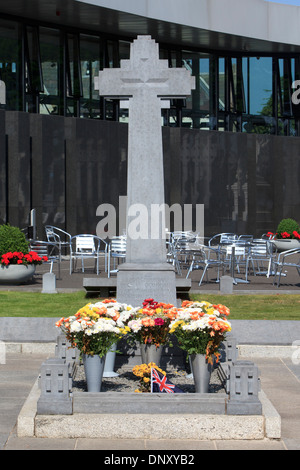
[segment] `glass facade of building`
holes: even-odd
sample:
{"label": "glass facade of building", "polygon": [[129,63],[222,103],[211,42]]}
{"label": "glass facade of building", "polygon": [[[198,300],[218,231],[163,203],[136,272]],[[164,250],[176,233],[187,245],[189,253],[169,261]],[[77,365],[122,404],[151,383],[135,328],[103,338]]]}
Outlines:
{"label": "glass facade of building", "polygon": [[[102,99],[94,89],[94,78],[103,67],[120,67],[120,59],[129,58],[130,43],[128,39],[94,33],[18,20],[7,17],[0,19],[0,78],[6,84],[6,104],[0,106],[5,109],[35,113],[127,122],[127,111],[120,108],[118,100]],[[185,127],[197,129],[294,136],[300,136],[299,117],[296,106],[292,104],[293,82],[300,79],[300,58],[295,56],[272,56],[244,54],[238,55],[231,51],[226,54],[215,51],[187,50],[160,44],[160,55],[162,59],[167,59],[170,67],[186,67],[196,78],[196,88],[186,100],[171,100],[171,109],[162,111],[162,124],[171,127]]]}

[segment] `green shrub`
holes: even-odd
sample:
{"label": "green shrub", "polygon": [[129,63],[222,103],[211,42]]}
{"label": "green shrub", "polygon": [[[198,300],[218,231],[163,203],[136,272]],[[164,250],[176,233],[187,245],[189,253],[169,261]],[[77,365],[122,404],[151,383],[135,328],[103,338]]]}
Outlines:
{"label": "green shrub", "polygon": [[8,224],[0,225],[0,258],[4,254],[10,252],[21,252],[25,254],[29,252],[29,244],[25,237],[24,233],[17,227],[12,226]]}
{"label": "green shrub", "polygon": [[[298,223],[293,219],[289,218],[285,218],[287,219],[282,219],[278,226],[276,231],[277,233],[276,237],[279,239],[286,238],[298,238],[292,233],[295,232],[300,233],[300,227]],[[289,237],[286,235],[289,234]]]}

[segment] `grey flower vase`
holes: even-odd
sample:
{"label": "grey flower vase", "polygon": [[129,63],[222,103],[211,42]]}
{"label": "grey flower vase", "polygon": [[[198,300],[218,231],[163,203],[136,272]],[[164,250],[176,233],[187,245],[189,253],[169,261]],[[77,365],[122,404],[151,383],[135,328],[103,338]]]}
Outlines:
{"label": "grey flower vase", "polygon": [[153,362],[157,365],[159,366],[160,364],[162,354],[164,345],[157,347],[153,344],[142,344],[141,342],[140,346],[141,350],[142,363],[144,363],[148,364],[149,362]]}
{"label": "grey flower vase", "polygon": [[194,379],[195,387],[195,393],[208,393],[210,380],[212,369],[212,365],[208,363],[206,359],[205,354],[194,354],[190,356],[190,361],[192,369]]}
{"label": "grey flower vase", "polygon": [[105,360],[105,356],[101,357],[97,355],[91,356],[93,355],[89,355],[83,354],[83,362],[87,384],[87,388],[88,392],[101,392],[102,379],[104,370]]}

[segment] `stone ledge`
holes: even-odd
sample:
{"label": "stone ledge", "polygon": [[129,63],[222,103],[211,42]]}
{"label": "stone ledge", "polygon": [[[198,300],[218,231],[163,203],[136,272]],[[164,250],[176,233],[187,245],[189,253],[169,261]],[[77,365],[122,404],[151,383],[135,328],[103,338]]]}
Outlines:
{"label": "stone ledge", "polygon": [[214,394],[210,393],[204,394],[141,394],[121,392],[121,398],[119,392],[106,392],[101,394],[85,392],[86,393],[77,392],[73,392],[73,413],[110,414],[156,414],[173,415],[184,414],[197,415],[201,414],[224,415],[226,412],[226,404],[227,394]]}

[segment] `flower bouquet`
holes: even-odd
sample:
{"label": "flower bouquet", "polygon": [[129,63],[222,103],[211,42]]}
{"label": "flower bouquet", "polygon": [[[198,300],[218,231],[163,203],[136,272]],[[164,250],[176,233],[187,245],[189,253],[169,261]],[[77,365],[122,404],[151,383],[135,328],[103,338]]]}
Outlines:
{"label": "flower bouquet", "polygon": [[210,378],[213,366],[213,356],[216,356],[217,363],[220,355],[218,351],[220,344],[225,338],[226,332],[230,331],[231,327],[226,317],[230,312],[228,308],[221,304],[215,305],[205,301],[199,302],[186,301],[182,303],[182,308],[178,309],[177,317],[170,325],[170,332],[176,336],[180,347],[187,352],[187,356],[189,357],[194,379],[196,393],[208,393]]}
{"label": "flower bouquet", "polygon": [[131,308],[125,304],[118,303],[114,300],[106,299],[95,304],[90,303],[82,308],[73,316],[66,318],[61,318],[56,324],[66,336],[72,347],[77,347],[80,351],[82,356],[86,378],[88,392],[100,392],[105,364],[106,355],[113,345],[119,341],[130,330],[125,324]]}
{"label": "flower bouquet", "polygon": [[158,348],[159,346],[167,344],[169,341],[170,334],[169,329],[170,322],[175,318],[177,309],[173,305],[154,301],[153,299],[145,299],[142,307],[136,309],[133,317],[127,324],[131,332],[130,334],[131,338],[138,341],[142,344],[149,344],[154,345]]}
{"label": "flower bouquet", "polygon": [[144,300],[142,307],[136,309],[134,316],[127,324],[130,332],[128,337],[130,341],[137,341],[140,345],[142,361],[144,363],[154,362],[159,365],[164,345],[171,345],[169,327],[170,323],[176,316],[176,308],[171,304],[166,304],[161,302],[157,302],[150,298]]}
{"label": "flower bouquet", "polygon": [[205,355],[208,362],[212,364],[214,355],[219,360],[220,355],[218,351],[221,342],[224,341],[226,333],[232,330],[227,318],[231,311],[225,306],[220,304],[214,305],[205,301],[200,302],[184,301],[181,308],[177,309],[177,316],[170,324],[170,333],[176,335],[180,347],[187,352],[188,356],[199,354]]}
{"label": "flower bouquet", "polygon": [[76,347],[80,350],[82,354],[91,355],[97,355],[101,357],[105,356],[113,344],[130,331],[125,325],[127,316],[130,315],[131,307],[124,304],[117,303],[115,300],[107,299],[95,304],[89,303],[82,308],[73,316],[66,318],[61,318],[56,324],[66,336],[72,347]]}
{"label": "flower bouquet", "polygon": [[159,368],[154,362],[149,362],[151,363],[145,364],[145,363],[140,365],[134,366],[132,370],[133,374],[139,378],[139,388],[134,391],[137,393],[150,393],[151,391],[151,368],[154,368],[164,375],[166,375],[166,372]]}

